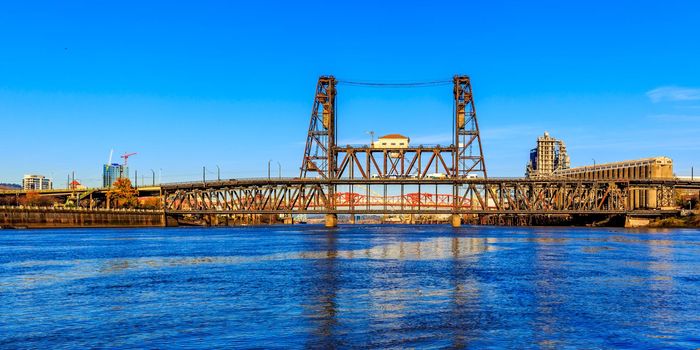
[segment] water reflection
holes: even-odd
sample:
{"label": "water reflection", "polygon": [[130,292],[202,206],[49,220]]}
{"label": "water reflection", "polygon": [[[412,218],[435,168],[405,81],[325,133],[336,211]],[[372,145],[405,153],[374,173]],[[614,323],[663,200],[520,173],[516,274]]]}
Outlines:
{"label": "water reflection", "polygon": [[[327,250],[306,251],[254,256],[197,256],[101,259],[59,260],[31,260],[18,263],[1,264],[8,267],[23,268],[31,267],[44,269],[50,276],[28,276],[16,275],[7,280],[0,279],[0,285],[18,279],[32,282],[47,281],[53,281],[57,282],[66,279],[85,278],[108,273],[117,273],[135,269],[177,267],[215,264],[220,265],[243,264],[302,259],[315,260],[356,259],[385,260],[430,260],[455,258],[460,259],[499,249],[488,244],[486,239],[465,237],[455,238],[448,238],[442,237],[424,241],[410,242],[399,242],[371,247],[366,249],[346,250],[339,250],[334,246],[319,247]],[[338,239],[331,234],[326,237],[330,241]]]}
{"label": "water reflection", "polygon": [[474,310],[480,310],[479,299],[480,286],[473,272],[469,267],[478,259],[476,254],[469,255],[470,259],[466,259],[465,251],[473,253],[480,253],[494,248],[488,248],[487,239],[474,239],[463,241],[456,237],[451,239],[452,253],[451,267],[450,271],[452,291],[451,294],[452,298],[451,303],[450,317],[455,323],[452,328],[452,338],[451,347],[456,348],[463,348],[469,345],[470,340],[477,337],[476,331],[478,328],[477,323],[479,319],[478,315]]}
{"label": "water reflection", "polygon": [[306,347],[319,348],[332,348],[338,344],[335,328],[338,322],[336,317],[337,311],[336,297],[338,289],[339,281],[342,277],[337,268],[337,239],[334,234],[328,233],[320,241],[320,251],[313,254],[303,255],[319,257],[310,261],[310,266],[304,270],[312,272],[311,278],[305,279],[305,288],[308,295],[308,300],[302,304],[306,318],[313,326]]}
{"label": "water reflection", "polygon": [[576,312],[575,310],[561,310],[561,306],[565,301],[562,293],[566,293],[568,287],[565,283],[560,272],[563,266],[568,260],[568,246],[564,243],[569,243],[568,239],[545,237],[540,237],[533,240],[534,244],[533,264],[535,280],[534,287],[534,300],[536,312],[533,320],[535,339],[541,348],[550,349],[555,349],[561,346],[556,339],[557,333],[562,330],[566,320],[559,317],[559,313]]}
{"label": "water reflection", "polygon": [[648,240],[648,269],[650,273],[650,281],[644,284],[650,291],[649,295],[652,296],[646,302],[653,306],[648,322],[652,331],[648,332],[648,336],[656,337],[682,333],[682,331],[673,326],[677,318],[674,309],[680,306],[675,303],[674,297],[677,292],[674,280],[671,276],[676,270],[674,263],[674,245],[667,240]]}

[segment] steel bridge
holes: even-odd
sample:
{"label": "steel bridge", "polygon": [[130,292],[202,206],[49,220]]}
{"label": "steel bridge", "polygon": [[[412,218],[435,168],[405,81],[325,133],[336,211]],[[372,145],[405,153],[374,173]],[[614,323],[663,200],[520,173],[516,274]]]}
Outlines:
{"label": "steel bridge", "polygon": [[[337,81],[333,76],[321,76],[317,84],[299,177],[279,179],[255,179],[165,184],[138,189],[141,195],[160,197],[165,216],[173,218],[201,218],[207,223],[220,216],[282,215],[291,220],[291,214],[322,214],[328,227],[336,226],[339,215],[385,214],[400,215],[448,215],[453,226],[459,226],[464,219],[486,223],[504,223],[503,218],[525,222],[536,216],[565,215],[592,215],[659,216],[675,214],[679,211],[674,202],[676,190],[700,190],[700,181],[685,181],[674,178],[644,179],[629,171],[597,176],[578,176],[528,179],[522,178],[494,178],[488,176],[480,135],[470,78],[466,76],[456,76],[451,80],[437,83],[452,86],[453,112],[451,117],[452,141],[449,145],[413,146],[402,148],[381,148],[370,145],[338,145],[337,140],[337,85],[345,83],[357,85],[362,83]],[[39,195],[72,198],[80,205],[83,197],[90,207],[106,203],[107,189],[39,191]],[[22,191],[0,191],[0,197],[16,197],[27,194]]]}
{"label": "steel bridge", "polygon": [[[283,179],[259,179],[171,184],[161,186],[166,216],[273,214],[324,214],[327,227],[337,226],[338,214],[419,214],[449,214],[453,226],[459,226],[465,217],[513,217],[524,218],[534,215],[619,215],[654,216],[676,213],[674,206],[674,190],[681,188],[700,189],[700,183],[678,181],[674,179],[617,179],[601,180],[557,178],[550,179],[488,178],[469,76],[455,76],[452,81],[454,108],[452,119],[453,139],[450,145],[423,146],[391,149],[376,148],[371,145],[337,145],[337,110],[335,102],[338,82],[333,76],[321,76],[317,83],[303,158],[299,177]],[[645,207],[638,206],[640,196],[647,198]]]}

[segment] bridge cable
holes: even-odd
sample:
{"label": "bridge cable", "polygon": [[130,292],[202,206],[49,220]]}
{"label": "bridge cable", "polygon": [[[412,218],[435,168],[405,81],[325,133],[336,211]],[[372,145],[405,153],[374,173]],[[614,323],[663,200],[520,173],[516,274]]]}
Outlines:
{"label": "bridge cable", "polygon": [[401,88],[424,87],[441,86],[446,85],[450,85],[454,82],[451,80],[441,80],[421,82],[392,83],[378,82],[366,82],[343,80],[337,80],[337,84],[342,84],[354,86],[359,86],[381,88]]}

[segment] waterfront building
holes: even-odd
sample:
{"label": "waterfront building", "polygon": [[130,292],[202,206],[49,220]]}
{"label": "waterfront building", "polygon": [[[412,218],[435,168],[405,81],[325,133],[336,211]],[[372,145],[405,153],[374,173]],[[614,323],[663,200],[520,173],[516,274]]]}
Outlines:
{"label": "waterfront building", "polygon": [[49,179],[42,175],[28,174],[23,176],[22,188],[25,190],[48,190],[52,189],[52,183],[51,179]]}
{"label": "waterfront building", "polygon": [[379,137],[377,141],[373,142],[372,146],[373,148],[388,149],[404,149],[409,147],[410,138],[399,134],[389,134],[384,136]]}
{"label": "waterfront building", "polygon": [[651,157],[648,158],[590,165],[566,169],[555,172],[555,176],[586,180],[617,180],[621,179],[628,180],[651,179],[667,179],[674,178],[673,169],[673,160],[667,157]]}
{"label": "waterfront building", "polygon": [[547,131],[543,136],[538,137],[537,142],[537,147],[530,151],[530,159],[526,167],[526,176],[530,178],[545,177],[551,176],[556,172],[570,168],[570,158],[566,151],[566,147],[563,141],[551,137]]}
{"label": "waterfront building", "polygon": [[128,178],[129,176],[128,166],[115,163],[110,164],[104,164],[103,169],[103,188],[111,188],[113,183],[120,178]]}

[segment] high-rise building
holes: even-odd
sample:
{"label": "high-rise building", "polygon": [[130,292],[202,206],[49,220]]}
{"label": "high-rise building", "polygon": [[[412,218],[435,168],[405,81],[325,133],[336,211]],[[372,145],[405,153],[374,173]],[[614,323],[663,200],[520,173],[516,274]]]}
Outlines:
{"label": "high-rise building", "polygon": [[117,179],[122,178],[128,178],[129,176],[128,167],[117,163],[110,164],[105,164],[103,167],[103,188],[111,188],[113,184]]}
{"label": "high-rise building", "polygon": [[52,189],[52,181],[44,176],[43,175],[27,174],[23,178],[22,186],[24,190],[47,190]]}
{"label": "high-rise building", "polygon": [[537,142],[537,147],[530,151],[530,160],[526,168],[526,176],[530,178],[543,177],[551,176],[557,171],[570,168],[570,159],[567,153],[565,144],[562,140],[558,140],[550,136],[546,131],[543,136],[538,137]]}

